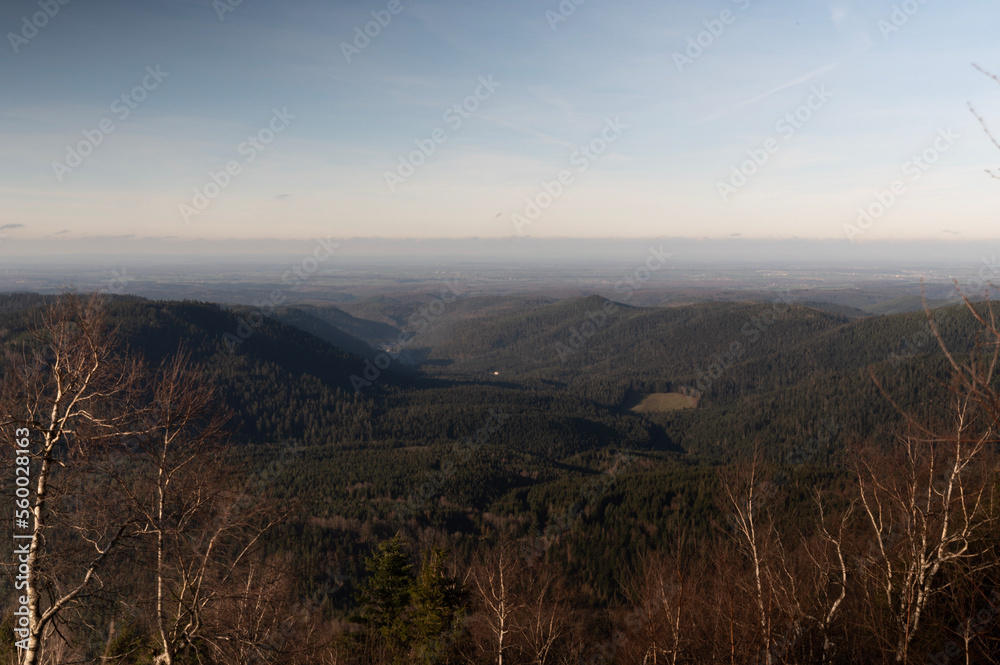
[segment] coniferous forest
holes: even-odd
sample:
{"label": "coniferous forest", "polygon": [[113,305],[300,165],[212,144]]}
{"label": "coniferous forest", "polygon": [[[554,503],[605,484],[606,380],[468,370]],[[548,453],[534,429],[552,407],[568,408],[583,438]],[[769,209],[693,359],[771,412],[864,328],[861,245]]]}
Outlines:
{"label": "coniferous forest", "polygon": [[[240,307],[117,296],[0,296],[4,525],[20,537],[4,542],[0,646],[5,662],[208,663],[989,663],[1000,653],[996,354],[1000,335],[989,300],[901,314],[858,316],[790,302],[708,303],[666,308],[614,305],[600,298],[483,300],[462,303],[483,316],[455,318],[411,346],[420,363],[378,349],[392,322],[305,307],[263,318],[236,346],[226,336],[250,315]],[[649,395],[671,396],[687,408],[640,408]],[[573,347],[572,336],[588,320],[599,324]]]}

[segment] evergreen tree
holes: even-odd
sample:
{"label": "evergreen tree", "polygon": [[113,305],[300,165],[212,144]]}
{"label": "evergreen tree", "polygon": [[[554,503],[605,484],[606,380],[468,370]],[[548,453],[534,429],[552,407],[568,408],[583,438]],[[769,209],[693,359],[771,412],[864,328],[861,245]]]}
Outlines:
{"label": "evergreen tree", "polygon": [[391,648],[405,647],[409,641],[409,631],[405,615],[414,585],[414,578],[403,538],[398,534],[390,540],[379,545],[374,553],[365,562],[368,577],[361,586],[358,596],[360,611],[359,622],[380,635]]}
{"label": "evergreen tree", "polygon": [[421,662],[430,663],[441,662],[447,649],[446,642],[454,632],[463,612],[463,602],[465,594],[459,581],[448,574],[445,564],[446,552],[440,549],[434,549],[427,556],[415,584],[412,595],[412,622],[414,634],[416,655]]}

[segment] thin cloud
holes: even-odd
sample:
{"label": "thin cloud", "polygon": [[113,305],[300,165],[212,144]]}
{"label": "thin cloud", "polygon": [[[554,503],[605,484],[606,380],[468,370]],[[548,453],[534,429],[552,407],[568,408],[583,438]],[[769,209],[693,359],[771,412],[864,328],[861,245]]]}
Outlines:
{"label": "thin cloud", "polygon": [[15,229],[21,228],[25,228],[25,224],[16,223],[12,224],[8,224],[0,226],[0,230]]}
{"label": "thin cloud", "polygon": [[721,117],[738,109],[752,104],[762,100],[780,91],[808,81],[820,75],[835,69],[838,63],[834,62],[807,74],[787,82],[749,99],[739,103],[729,109],[718,112],[697,121],[693,124],[701,124]]}
{"label": "thin cloud", "polygon": [[846,20],[850,15],[850,8],[846,5],[834,5],[830,7],[831,20],[837,28],[841,28]]}

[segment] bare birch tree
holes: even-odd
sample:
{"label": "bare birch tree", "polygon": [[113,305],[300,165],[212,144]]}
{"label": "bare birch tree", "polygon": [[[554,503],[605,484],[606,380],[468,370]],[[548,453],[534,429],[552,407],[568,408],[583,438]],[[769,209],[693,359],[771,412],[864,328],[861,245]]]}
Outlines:
{"label": "bare birch tree", "polygon": [[571,604],[560,597],[562,590],[558,580],[543,563],[535,566],[528,585],[531,591],[526,594],[521,623],[519,630],[525,649],[533,665],[547,665],[556,661],[570,628],[574,612]]}
{"label": "bare birch tree", "polygon": [[525,564],[517,547],[503,540],[473,568],[470,574],[473,592],[481,607],[482,622],[490,641],[481,648],[495,655],[497,665],[514,662],[509,653],[513,648],[514,639],[520,631],[518,616],[525,605],[515,590],[525,570]]}
{"label": "bare birch tree", "polygon": [[667,553],[649,553],[643,559],[640,572],[633,586],[631,597],[633,619],[628,623],[632,628],[629,639],[633,647],[632,660],[647,665],[675,665],[690,658],[690,647],[693,641],[692,628],[697,600],[696,582],[690,571],[691,564],[684,561],[692,554],[685,549],[682,543],[675,551]]}
{"label": "bare birch tree", "polygon": [[758,648],[765,654],[765,662],[769,665],[773,662],[772,649],[774,630],[772,575],[770,568],[770,558],[777,543],[777,537],[770,519],[768,502],[772,497],[773,491],[769,483],[763,479],[761,470],[762,462],[758,452],[746,467],[735,472],[721,483],[723,507],[729,518],[730,536],[743,556],[750,572],[750,587],[745,590],[754,604]]}
{"label": "bare birch tree", "polygon": [[949,350],[928,311],[928,321],[953,373],[949,389],[950,423],[939,427],[923,423],[896,404],[896,408],[907,418],[907,432],[886,451],[869,450],[858,456],[855,468],[859,490],[859,504],[873,544],[865,569],[870,583],[888,611],[888,622],[892,629],[890,649],[896,662],[907,662],[926,615],[939,595],[951,587],[956,574],[979,576],[998,565],[993,558],[981,558],[982,539],[996,518],[994,448],[1000,416],[1000,402],[995,385],[1000,335],[989,303],[978,307],[966,300],[966,307],[985,333],[970,354],[962,359]]}
{"label": "bare birch tree", "polygon": [[4,427],[16,425],[30,431],[32,483],[30,538],[25,546],[29,622],[27,638],[20,643],[22,665],[45,663],[44,652],[52,640],[65,639],[60,633],[70,611],[105,586],[106,581],[102,574],[128,537],[135,517],[108,500],[97,467],[123,438],[132,435],[139,408],[135,398],[143,371],[139,363],[121,355],[114,329],[109,329],[102,299],[65,295],[45,311],[39,324],[30,331],[31,341],[19,350],[7,350],[4,371]]}
{"label": "bare birch tree", "polygon": [[210,653],[221,662],[267,662],[265,655],[275,643],[270,631],[279,625],[274,609],[286,587],[281,574],[260,562],[255,553],[264,532],[273,524],[265,502],[236,491],[238,478],[225,457],[225,415],[213,390],[186,353],[179,352],[156,372],[140,433],[129,441],[136,464],[119,474],[113,467],[108,470],[140,519],[135,533],[141,538],[152,573],[151,613],[157,651],[155,665],[174,665],[180,656]]}

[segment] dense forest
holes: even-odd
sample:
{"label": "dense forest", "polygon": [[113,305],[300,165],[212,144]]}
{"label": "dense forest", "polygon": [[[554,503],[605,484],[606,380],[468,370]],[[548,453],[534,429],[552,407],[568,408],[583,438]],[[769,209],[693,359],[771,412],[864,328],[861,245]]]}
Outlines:
{"label": "dense forest", "polygon": [[[463,297],[447,307],[374,298],[345,310],[331,305],[282,308],[272,316],[207,303],[14,294],[0,296],[2,488],[4,527],[26,538],[3,541],[0,654],[14,664],[30,645],[31,663],[192,663],[987,663],[1000,651],[996,430],[1000,409],[993,361],[1000,339],[989,301],[903,313],[870,316],[776,296],[772,301],[641,308],[600,298]],[[689,408],[633,409],[649,395],[666,396]],[[17,576],[30,568],[32,596],[28,597]]]}

